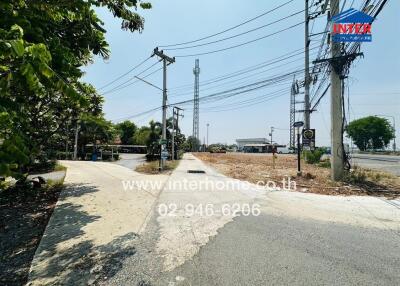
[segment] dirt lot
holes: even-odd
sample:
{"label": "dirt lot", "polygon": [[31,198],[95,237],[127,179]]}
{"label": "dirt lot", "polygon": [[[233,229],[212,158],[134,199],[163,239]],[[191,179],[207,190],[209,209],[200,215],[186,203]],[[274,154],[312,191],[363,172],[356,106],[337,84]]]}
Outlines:
{"label": "dirt lot", "polygon": [[345,182],[336,183],[330,180],[330,168],[302,163],[302,177],[297,177],[297,161],[296,156],[279,154],[276,160],[274,170],[273,165],[272,154],[255,154],[233,153],[220,154],[200,153],[194,153],[195,156],[204,161],[220,172],[226,175],[237,179],[244,180],[254,183],[262,182],[265,184],[269,181],[275,182],[277,186],[282,187],[282,181],[289,177],[296,182],[297,191],[308,192],[331,195],[365,195],[384,196],[390,198],[400,197],[400,178],[386,173],[363,169],[352,170],[346,177]]}
{"label": "dirt lot", "polygon": [[26,191],[12,188],[0,192],[0,285],[25,285],[28,277],[29,268],[36,249],[39,243],[51,214],[54,208],[61,190],[61,184],[42,189]]}

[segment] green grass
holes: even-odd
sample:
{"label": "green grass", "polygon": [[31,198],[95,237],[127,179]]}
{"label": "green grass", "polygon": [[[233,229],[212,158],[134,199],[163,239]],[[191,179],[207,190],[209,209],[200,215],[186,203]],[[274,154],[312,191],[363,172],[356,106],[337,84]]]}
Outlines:
{"label": "green grass", "polygon": [[[159,169],[159,161],[150,161],[136,167],[135,171],[142,173],[149,174],[160,174]],[[166,161],[163,171],[160,173],[169,173],[173,171],[178,165],[179,164],[179,160],[175,160],[173,161]]]}
{"label": "green grass", "polygon": [[67,169],[66,167],[57,162],[54,168],[54,171],[66,171]]}

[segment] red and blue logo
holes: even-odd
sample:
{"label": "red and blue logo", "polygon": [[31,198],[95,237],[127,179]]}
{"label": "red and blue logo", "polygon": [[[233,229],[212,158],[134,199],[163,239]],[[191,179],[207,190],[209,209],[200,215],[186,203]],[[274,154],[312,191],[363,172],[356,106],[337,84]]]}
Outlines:
{"label": "red and blue logo", "polygon": [[372,25],[374,18],[369,15],[354,9],[350,9],[343,12],[332,17],[333,28],[332,31],[332,41],[337,42],[372,42],[372,35],[371,31]]}

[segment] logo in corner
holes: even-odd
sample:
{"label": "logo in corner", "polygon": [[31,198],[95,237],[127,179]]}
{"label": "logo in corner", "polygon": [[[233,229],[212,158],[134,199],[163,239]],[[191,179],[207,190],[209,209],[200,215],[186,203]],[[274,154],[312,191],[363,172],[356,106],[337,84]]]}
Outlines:
{"label": "logo in corner", "polygon": [[372,42],[371,26],[374,18],[369,15],[354,9],[350,9],[343,12],[332,17],[333,28],[332,35],[332,41],[337,42]]}

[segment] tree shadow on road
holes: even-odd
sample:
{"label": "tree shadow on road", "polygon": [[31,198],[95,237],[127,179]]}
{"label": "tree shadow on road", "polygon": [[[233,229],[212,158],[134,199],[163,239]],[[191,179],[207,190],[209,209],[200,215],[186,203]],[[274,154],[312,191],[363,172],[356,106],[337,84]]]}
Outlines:
{"label": "tree shadow on road", "polygon": [[129,233],[119,237],[104,245],[95,245],[93,241],[85,238],[85,234],[84,227],[100,219],[100,216],[92,215],[82,209],[82,205],[75,204],[67,201],[68,198],[81,196],[99,191],[97,188],[89,185],[68,185],[60,196],[58,204],[55,210],[33,260],[29,277],[30,285],[62,284],[63,285],[95,285],[108,278],[113,276],[122,266],[122,262],[127,256],[135,254],[136,250],[133,243],[137,236],[135,233]]}

